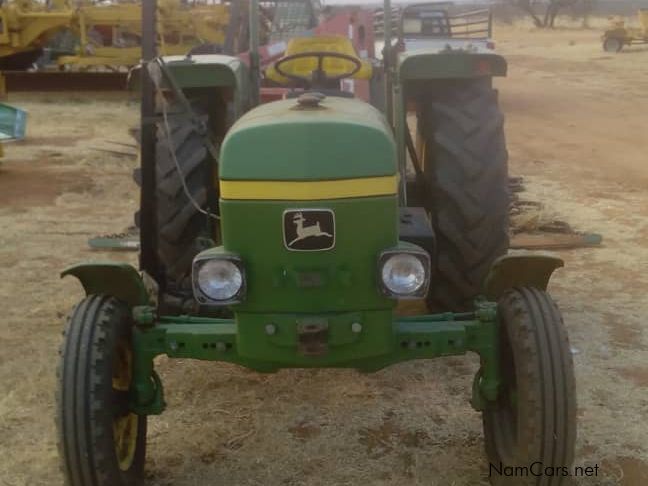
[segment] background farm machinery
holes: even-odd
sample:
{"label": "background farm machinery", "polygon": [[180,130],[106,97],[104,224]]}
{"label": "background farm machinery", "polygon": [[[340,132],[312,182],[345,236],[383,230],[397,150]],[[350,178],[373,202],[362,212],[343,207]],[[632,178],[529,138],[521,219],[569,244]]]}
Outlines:
{"label": "background farm machinery", "polygon": [[602,37],[603,45],[603,49],[607,52],[620,52],[624,46],[628,46],[636,44],[644,44],[648,43],[648,9],[639,9],[637,15],[640,27],[632,27],[626,26],[625,20],[615,17],[610,20],[611,28],[604,33]]}
{"label": "background farm machinery", "polygon": [[[55,0],[46,4],[33,0],[5,1],[0,7],[0,68],[7,78],[7,90],[43,90],[126,89],[126,72],[141,60],[142,23],[142,2],[114,2],[103,4],[87,1]],[[245,56],[248,49],[248,2],[162,0],[158,2],[156,34],[158,51],[164,55],[183,55],[189,53],[222,53]],[[267,59],[276,58],[285,48],[285,41],[294,35],[313,30],[318,25],[320,8],[316,0],[282,0],[265,2],[260,10],[259,37],[261,45],[266,47]],[[71,74],[63,75],[55,71],[64,71]]]}
{"label": "background farm machinery", "polygon": [[[101,4],[89,1],[54,0],[45,4],[36,0],[9,0],[0,5],[0,69],[7,76],[7,90],[124,89],[126,85],[126,72],[141,60],[141,2],[115,2]],[[381,10],[353,8],[322,8],[318,0],[274,0],[261,3],[259,17],[259,61],[263,69],[282,55],[290,38],[299,35],[316,35],[331,34],[349,37],[361,58],[374,59],[382,54],[374,49],[383,34],[384,15]],[[182,55],[188,53],[222,53],[239,56],[248,63],[248,21],[249,5],[247,1],[205,1],[159,0],[157,12],[157,47],[161,55]],[[442,34],[466,38],[490,37],[490,14],[486,11],[446,15],[447,28]],[[362,94],[363,100],[369,97],[369,84],[362,80],[355,82],[347,80],[347,88]],[[395,6],[391,11],[390,24],[396,30],[401,9]],[[265,88],[263,96],[271,100],[282,94]],[[62,75],[54,72],[89,73],[84,76],[77,74]]]}
{"label": "background farm machinery", "polygon": [[[97,67],[112,69],[135,66],[141,58],[141,4],[131,2],[104,4],[95,4],[89,1],[77,3],[67,0],[55,0],[46,5],[32,0],[4,2],[0,10],[1,29],[0,36],[0,60],[2,69],[24,69],[30,67],[39,60],[45,51],[59,67],[82,70]],[[158,34],[160,52],[167,54],[184,54],[194,47],[204,45],[223,48],[230,19],[229,8],[227,4],[197,3],[189,5],[179,0],[162,0],[159,5]]]}

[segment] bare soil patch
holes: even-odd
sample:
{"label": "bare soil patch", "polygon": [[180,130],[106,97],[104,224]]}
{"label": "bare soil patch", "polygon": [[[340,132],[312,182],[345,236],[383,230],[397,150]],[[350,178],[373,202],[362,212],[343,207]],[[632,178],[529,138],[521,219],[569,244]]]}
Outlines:
{"label": "bare soil patch", "polygon": [[68,147],[77,144],[82,137],[78,136],[67,136],[50,135],[46,136],[28,137],[27,139],[15,142],[17,145],[28,146],[49,146]]}
{"label": "bare soil patch", "polygon": [[0,165],[0,206],[27,207],[49,205],[60,195],[64,193],[79,193],[90,190],[94,184],[90,176],[86,173],[82,172],[75,168],[56,167],[53,161],[46,159],[23,161],[9,161]]}
{"label": "bare soil patch", "polygon": [[619,457],[603,461],[603,466],[607,469],[615,471],[614,482],[621,486],[637,486],[646,484],[648,477],[648,462],[632,457]]}
{"label": "bare soil patch", "polygon": [[648,388],[648,367],[639,367],[619,369],[616,370],[620,376],[630,381],[635,385],[639,387],[644,387]]}

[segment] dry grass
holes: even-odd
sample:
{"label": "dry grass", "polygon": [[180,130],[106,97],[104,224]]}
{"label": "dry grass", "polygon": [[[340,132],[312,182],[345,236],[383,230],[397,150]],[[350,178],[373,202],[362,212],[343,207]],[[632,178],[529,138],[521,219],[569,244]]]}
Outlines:
{"label": "dry grass", "polygon": [[[583,485],[647,485],[648,385],[645,374],[648,345],[645,317],[648,313],[646,264],[648,260],[648,169],[644,163],[648,145],[644,131],[648,102],[636,79],[645,79],[648,51],[609,56],[600,51],[597,31],[530,32],[517,28],[498,29],[499,46],[510,59],[510,78],[498,82],[505,112],[513,173],[526,175],[527,198],[544,201],[547,210],[581,229],[605,234],[604,248],[562,252],[568,266],[556,275],[551,288],[563,309],[575,351],[579,406],[578,463],[599,463],[602,477],[576,482]],[[267,377],[228,365],[159,359],[158,367],[168,390],[169,411],[151,419],[148,469],[149,485],[178,485],[474,485],[487,483],[480,419],[468,406],[471,378],[477,364],[474,356],[404,364],[368,376],[351,371],[285,371]],[[87,259],[135,260],[134,254],[94,254],[85,248],[88,236],[118,231],[129,225],[138,198],[129,176],[135,161],[91,150],[108,139],[130,142],[126,128],[137,120],[137,108],[121,98],[25,96],[9,100],[30,111],[29,140],[6,147],[6,158],[0,172],[0,300],[7,310],[0,326],[0,379],[6,391],[0,399],[0,485],[59,485],[53,421],[53,394],[56,354],[63,318],[82,293],[74,280],[59,281],[58,272],[68,264]]]}

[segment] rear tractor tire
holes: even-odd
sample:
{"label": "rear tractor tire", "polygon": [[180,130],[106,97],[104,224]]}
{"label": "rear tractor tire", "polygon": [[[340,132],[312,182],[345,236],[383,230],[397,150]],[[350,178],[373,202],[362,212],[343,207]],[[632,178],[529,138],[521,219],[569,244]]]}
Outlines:
{"label": "rear tractor tire", "polygon": [[419,100],[418,130],[423,142],[422,156],[426,191],[424,204],[428,210],[437,241],[436,266],[427,300],[430,311],[465,311],[473,308],[473,299],[482,292],[482,284],[494,260],[507,252],[509,244],[508,223],[509,201],[507,154],[503,124],[503,116],[498,107],[497,92],[493,89],[490,78],[452,80],[436,83]]}
{"label": "rear tractor tire", "polygon": [[[483,421],[486,451],[489,462],[489,478],[493,485],[528,486],[558,486],[566,484],[574,456],[576,433],[576,406],[574,368],[566,330],[559,310],[547,293],[534,288],[518,288],[505,293],[498,303],[500,330],[500,368],[503,379],[497,400],[487,406],[483,413]],[[510,474],[516,468],[528,468],[528,473]]]}
{"label": "rear tractor tire", "polygon": [[[178,104],[169,105],[167,116],[170,134],[167,134],[166,124],[161,120],[157,125],[156,162],[157,220],[157,253],[164,270],[169,289],[191,288],[189,279],[193,257],[205,248],[203,236],[207,236],[208,216],[200,212],[196,206],[206,211],[212,199],[210,184],[213,179],[214,161],[207,148],[205,141],[205,134],[200,133],[199,127],[189,121],[184,114],[184,109]],[[208,122],[207,110],[194,101],[192,107],[202,123]],[[141,187],[141,169],[135,169],[133,176],[136,183]],[[182,183],[183,177],[189,192],[196,205],[188,197]],[[139,210],[134,217],[136,226],[140,227]]]}
{"label": "rear tractor tire", "polygon": [[64,340],[60,350],[60,362],[57,370],[56,419],[59,452],[62,462],[62,471],[68,486],[134,486],[140,484],[142,480],[146,449],[147,417],[134,414],[128,408],[128,398],[132,375],[133,352],[132,347],[132,325],[129,306],[109,296],[91,295],[80,302],[74,310],[64,332]]}

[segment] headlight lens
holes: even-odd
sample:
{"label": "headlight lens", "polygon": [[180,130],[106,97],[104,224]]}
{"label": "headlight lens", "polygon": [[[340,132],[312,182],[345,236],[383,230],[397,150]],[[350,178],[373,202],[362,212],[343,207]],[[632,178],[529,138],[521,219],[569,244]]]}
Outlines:
{"label": "headlight lens", "polygon": [[233,299],[241,289],[243,284],[243,276],[241,271],[235,263],[229,260],[223,259],[214,259],[205,261],[198,270],[197,283],[202,293],[208,298],[219,301],[225,301]]}
{"label": "headlight lens", "polygon": [[426,265],[427,260],[422,258],[418,255],[407,253],[395,253],[388,256],[383,262],[381,270],[381,276],[382,282],[387,291],[396,296],[417,296],[426,290],[428,281],[429,265]]}

